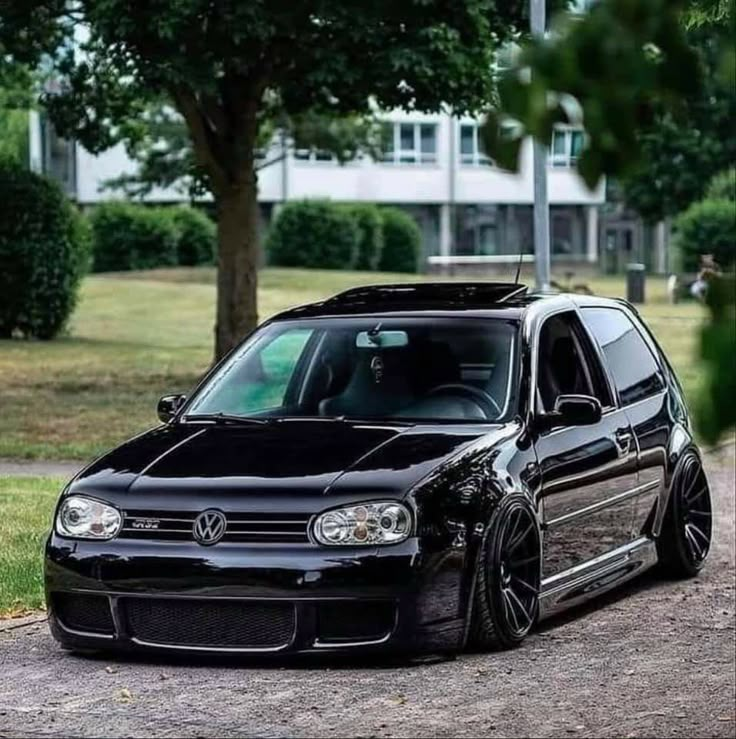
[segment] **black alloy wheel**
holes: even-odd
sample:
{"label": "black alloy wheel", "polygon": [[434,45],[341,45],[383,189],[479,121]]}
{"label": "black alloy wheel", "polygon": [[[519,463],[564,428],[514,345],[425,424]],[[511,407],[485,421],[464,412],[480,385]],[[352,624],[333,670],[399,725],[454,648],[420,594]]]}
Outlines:
{"label": "black alloy wheel", "polygon": [[668,574],[678,577],[692,577],[702,569],[711,546],[713,526],[713,513],[709,487],[701,461],[695,453],[688,452],[682,460],[673,480],[669,502],[660,537],[657,542],[659,558],[664,569]]}
{"label": "black alloy wheel", "polygon": [[490,649],[507,649],[520,644],[532,628],[537,618],[540,581],[540,564],[541,552],[539,528],[535,513],[525,498],[515,496],[503,500],[492,518],[480,556],[476,581],[471,640],[475,646]]}

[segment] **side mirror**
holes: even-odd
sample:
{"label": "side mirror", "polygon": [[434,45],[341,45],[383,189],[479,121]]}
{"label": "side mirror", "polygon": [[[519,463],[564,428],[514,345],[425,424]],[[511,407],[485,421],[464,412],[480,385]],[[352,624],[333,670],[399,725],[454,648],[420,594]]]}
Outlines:
{"label": "side mirror", "polygon": [[599,422],[602,416],[602,407],[600,401],[595,397],[584,395],[571,395],[559,395],[555,404],[554,413],[557,417],[559,423],[564,426],[585,425],[593,425]]}
{"label": "side mirror", "polygon": [[166,395],[160,398],[157,405],[157,415],[160,421],[167,423],[174,417],[183,404],[187,396],[179,394],[180,395]]}
{"label": "side mirror", "polygon": [[602,407],[600,401],[593,396],[569,394],[557,396],[554,411],[539,416],[537,425],[540,431],[546,431],[555,427],[594,425],[600,421],[602,416]]}

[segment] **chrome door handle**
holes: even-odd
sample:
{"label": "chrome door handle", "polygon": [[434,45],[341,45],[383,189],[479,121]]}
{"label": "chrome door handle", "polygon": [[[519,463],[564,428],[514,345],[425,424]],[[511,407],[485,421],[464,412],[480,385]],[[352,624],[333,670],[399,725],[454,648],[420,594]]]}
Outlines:
{"label": "chrome door handle", "polygon": [[622,429],[615,431],[614,437],[614,441],[621,457],[629,454],[631,448],[631,444],[633,436],[631,432],[627,430]]}

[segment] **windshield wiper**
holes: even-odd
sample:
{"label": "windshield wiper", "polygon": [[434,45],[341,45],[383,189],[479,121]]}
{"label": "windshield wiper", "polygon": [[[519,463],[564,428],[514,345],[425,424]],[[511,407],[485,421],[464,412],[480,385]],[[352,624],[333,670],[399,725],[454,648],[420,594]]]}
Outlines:
{"label": "windshield wiper", "polygon": [[264,419],[217,412],[219,413],[197,414],[188,414],[183,417],[183,420],[196,422],[203,421],[205,422],[209,421],[218,424],[266,425],[270,422],[269,419]]}

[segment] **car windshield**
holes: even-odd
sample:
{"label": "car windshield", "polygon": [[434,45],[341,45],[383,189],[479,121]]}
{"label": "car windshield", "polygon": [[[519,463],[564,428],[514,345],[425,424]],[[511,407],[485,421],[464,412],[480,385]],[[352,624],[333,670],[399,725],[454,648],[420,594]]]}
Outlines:
{"label": "car windshield", "polygon": [[332,318],[279,322],[264,327],[233,354],[199,391],[184,413],[187,421],[199,416],[261,418],[305,417],[415,421],[490,422],[509,415],[515,393],[514,375],[517,325],[504,319],[387,318],[355,318]]}

